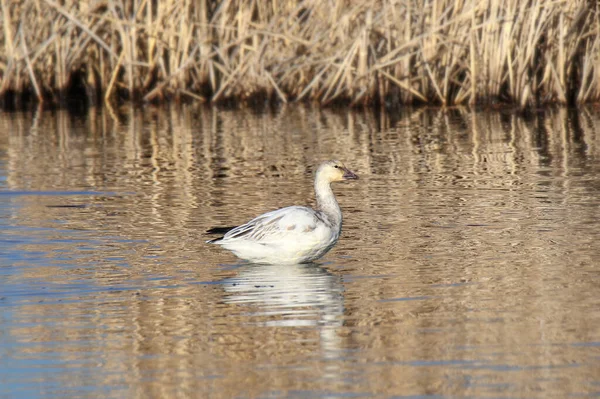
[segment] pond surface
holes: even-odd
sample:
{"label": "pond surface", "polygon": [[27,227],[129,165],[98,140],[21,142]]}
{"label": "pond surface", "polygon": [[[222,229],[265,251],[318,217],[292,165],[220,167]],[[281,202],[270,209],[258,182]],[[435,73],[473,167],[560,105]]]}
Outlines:
{"label": "pond surface", "polygon": [[[187,108],[102,111],[77,116],[63,112],[0,114],[0,398],[97,398],[205,397],[216,398],[592,398],[600,395],[600,109],[547,110],[526,118],[509,112],[481,113],[458,109],[421,109],[382,114],[291,107],[265,112]],[[345,215],[343,236],[335,248],[315,265],[247,265],[220,247],[204,244],[206,228],[243,223],[256,215],[282,206],[313,203],[312,174],[320,160],[341,158],[361,179],[333,186]]]}

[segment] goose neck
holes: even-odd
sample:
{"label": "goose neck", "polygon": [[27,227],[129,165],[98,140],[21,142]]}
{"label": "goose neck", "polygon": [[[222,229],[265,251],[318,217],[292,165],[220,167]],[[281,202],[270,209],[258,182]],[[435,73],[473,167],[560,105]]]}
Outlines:
{"label": "goose neck", "polygon": [[338,203],[333,192],[329,181],[325,181],[320,179],[316,179],[315,184],[316,201],[318,210],[319,210],[326,214],[333,224],[341,226],[342,220],[342,213]]}

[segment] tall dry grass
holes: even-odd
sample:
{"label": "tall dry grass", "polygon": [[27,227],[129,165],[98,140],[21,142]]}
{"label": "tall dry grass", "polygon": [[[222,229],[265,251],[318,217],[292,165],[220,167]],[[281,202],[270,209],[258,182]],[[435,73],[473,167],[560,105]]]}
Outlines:
{"label": "tall dry grass", "polygon": [[0,0],[0,99],[5,106],[18,105],[34,96],[40,102],[60,104],[84,93],[90,103],[118,99],[153,101],[185,98],[200,101],[289,101],[308,100],[324,104],[348,102],[354,105],[377,103],[393,106],[406,103],[473,104],[504,102],[525,106],[546,103],[578,104],[600,100],[600,4],[591,0],[272,0],[81,0]]}

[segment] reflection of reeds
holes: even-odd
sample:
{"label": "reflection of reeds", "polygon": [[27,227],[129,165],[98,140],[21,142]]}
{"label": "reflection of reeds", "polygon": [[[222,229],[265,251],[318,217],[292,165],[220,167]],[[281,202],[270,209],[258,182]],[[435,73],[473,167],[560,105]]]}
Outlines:
{"label": "reflection of reeds", "polygon": [[444,104],[489,103],[502,100],[524,106],[541,102],[580,103],[600,100],[600,72],[596,58],[600,50],[598,3],[584,0],[566,1],[433,0],[426,2],[411,0],[383,0],[375,2],[315,1],[276,2],[231,0],[211,1],[86,0],[76,1],[0,0],[2,25],[0,39],[0,100],[7,106],[19,105],[30,96],[52,103],[65,103],[69,96],[84,93],[92,105],[100,98],[157,101],[169,98],[213,101],[270,99],[279,101],[310,100],[325,104],[341,101],[359,104],[376,102],[390,104],[420,102]]}
{"label": "reflection of reeds", "polygon": [[[593,367],[536,367],[556,360],[560,346],[533,345],[525,360],[511,350],[525,342],[538,342],[545,333],[554,342],[592,341],[596,328],[589,320],[586,291],[577,284],[566,284],[561,294],[578,306],[558,306],[556,282],[571,270],[586,249],[593,255],[598,207],[576,205],[582,201],[595,201],[594,169],[600,154],[599,118],[590,109],[551,109],[541,118],[528,119],[505,113],[471,113],[461,109],[433,110],[422,108],[392,114],[316,111],[301,107],[282,107],[273,115],[210,108],[174,107],[166,111],[147,108],[144,113],[92,112],[84,122],[64,112],[39,114],[34,120],[24,113],[0,114],[0,154],[5,154],[6,187],[16,190],[91,190],[124,193],[118,196],[29,197],[13,208],[12,223],[48,228],[17,244],[24,253],[47,254],[39,264],[20,263],[17,278],[27,278],[46,287],[32,303],[24,296],[14,313],[19,323],[4,328],[9,341],[20,342],[14,351],[31,356],[56,356],[67,365],[91,363],[94,373],[50,373],[48,378],[68,378],[68,384],[105,389],[118,383],[127,397],[172,396],[182,392],[216,397],[263,396],[266,377],[271,388],[309,390],[325,376],[327,390],[337,389],[339,370],[356,370],[356,363],[336,357],[288,372],[290,364],[337,348],[366,351],[370,359],[391,359],[379,373],[363,374],[375,393],[410,392],[418,378],[494,378],[506,385],[529,386],[532,376],[546,378],[551,371],[566,381],[561,392],[572,392],[592,380]],[[246,269],[222,270],[214,265],[234,259],[203,244],[201,231],[220,222],[240,222],[263,211],[286,205],[304,203],[312,192],[310,174],[303,172],[325,157],[341,157],[362,176],[358,184],[335,187],[347,218],[343,238],[328,259],[343,255],[347,270],[332,266],[332,279],[323,273],[320,311],[327,328],[258,328],[253,311],[265,310],[258,300],[246,307],[230,303],[233,295],[226,285],[196,283],[238,278]],[[465,367],[412,366],[396,359],[472,358],[477,347],[492,351],[495,364],[524,364],[526,372],[497,373]],[[550,217],[566,221],[559,230],[536,232]],[[86,204],[85,209],[47,208],[48,204]],[[402,297],[429,299],[392,302],[374,300]],[[338,279],[341,273],[379,278]],[[268,295],[271,284],[249,286]],[[260,320],[277,321],[281,316],[263,313]],[[311,282],[301,278],[289,280],[300,287]],[[517,322],[492,322],[504,314]],[[81,291],[82,280],[90,283],[91,291]],[[488,227],[464,227],[472,223],[488,223]],[[454,284],[463,276],[474,284]],[[457,346],[469,351],[451,352]],[[575,217],[584,223],[569,223]],[[289,306],[278,309],[289,314]]]}

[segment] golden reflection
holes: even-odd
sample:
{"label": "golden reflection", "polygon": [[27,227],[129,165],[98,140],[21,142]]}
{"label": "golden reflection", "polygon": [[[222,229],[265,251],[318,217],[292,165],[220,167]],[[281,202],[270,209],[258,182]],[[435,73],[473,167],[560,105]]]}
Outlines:
{"label": "golden reflection", "polygon": [[[290,391],[326,394],[486,396],[490,391],[522,397],[542,392],[554,397],[591,392],[596,362],[585,345],[598,341],[598,301],[597,262],[600,117],[595,109],[545,111],[543,116],[525,117],[506,112],[484,113],[458,109],[407,109],[394,114],[289,107],[263,112],[187,107],[91,110],[86,117],[59,111],[0,115],[0,183],[14,193],[0,195],[1,247],[8,283],[0,295],[2,335],[12,346],[4,352],[17,361],[48,359],[66,371],[34,376],[64,386],[112,387],[126,397],[208,396],[213,397],[262,397]],[[205,228],[240,221],[282,206],[312,202],[312,171],[322,159],[340,158],[362,176],[358,184],[336,188],[345,219],[341,242],[319,265],[274,266],[236,265],[233,256],[203,244]]]}

